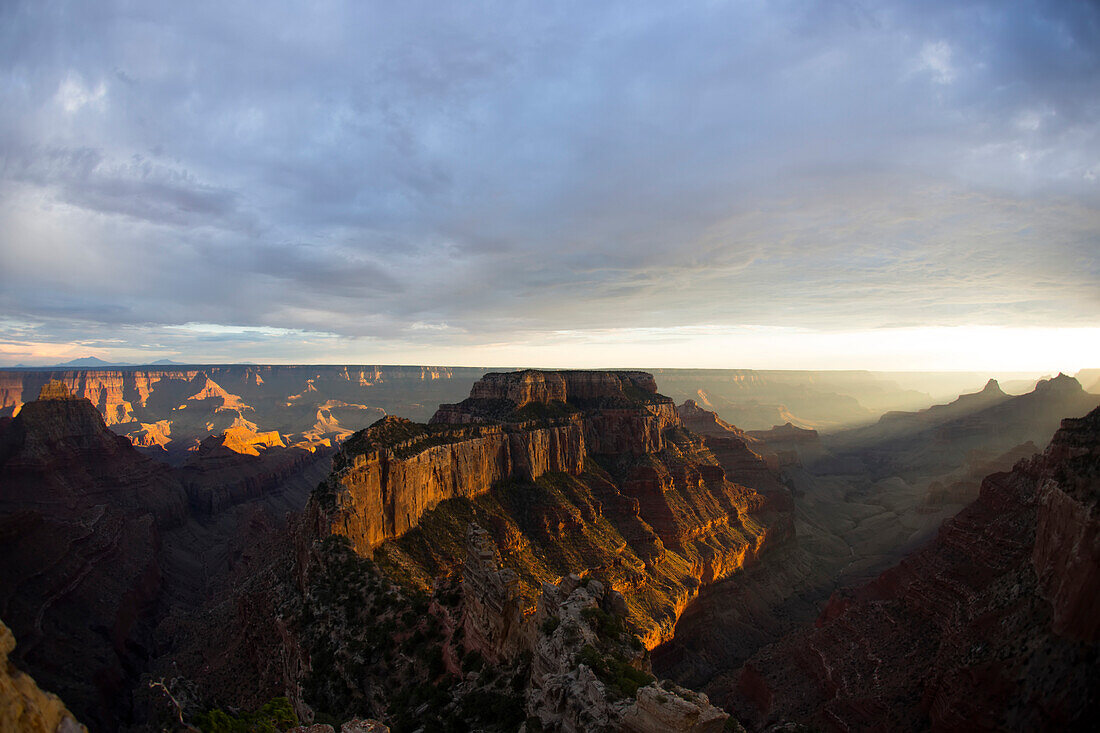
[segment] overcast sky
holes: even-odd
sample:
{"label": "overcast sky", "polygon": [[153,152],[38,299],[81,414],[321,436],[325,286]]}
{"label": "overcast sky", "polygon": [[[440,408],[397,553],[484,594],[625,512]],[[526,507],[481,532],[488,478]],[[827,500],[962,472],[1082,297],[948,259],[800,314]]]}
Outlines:
{"label": "overcast sky", "polygon": [[1100,6],[1090,2],[576,2],[309,2],[16,2],[0,1],[0,363],[51,363],[89,354],[116,361],[154,360],[661,366],[1075,369],[1100,363]]}

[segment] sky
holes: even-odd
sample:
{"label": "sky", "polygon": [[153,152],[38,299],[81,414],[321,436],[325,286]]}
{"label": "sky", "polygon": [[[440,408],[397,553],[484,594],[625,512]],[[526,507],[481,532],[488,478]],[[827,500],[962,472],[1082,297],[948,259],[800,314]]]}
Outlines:
{"label": "sky", "polygon": [[1064,370],[1100,365],[1100,5],[1088,2],[517,2],[84,2],[0,0],[0,365],[55,363],[90,354],[109,361],[146,361],[676,367]]}

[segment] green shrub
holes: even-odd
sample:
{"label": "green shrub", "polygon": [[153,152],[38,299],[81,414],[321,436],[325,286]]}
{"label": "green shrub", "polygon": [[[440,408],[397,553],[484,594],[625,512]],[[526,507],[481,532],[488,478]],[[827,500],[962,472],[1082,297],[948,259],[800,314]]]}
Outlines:
{"label": "green shrub", "polygon": [[618,639],[626,630],[623,618],[604,611],[598,607],[593,607],[582,610],[582,616],[586,621],[597,633],[599,637],[606,639]]}
{"label": "green shrub", "polygon": [[299,721],[287,697],[276,697],[266,703],[257,711],[236,716],[231,715],[220,709],[215,709],[198,715],[193,722],[204,733],[275,733],[298,725]]}
{"label": "green shrub", "polygon": [[604,655],[591,645],[587,645],[575,656],[575,664],[586,664],[608,688],[624,697],[634,697],[640,687],[647,685],[654,680],[652,676],[634,667],[626,660],[610,655]]}

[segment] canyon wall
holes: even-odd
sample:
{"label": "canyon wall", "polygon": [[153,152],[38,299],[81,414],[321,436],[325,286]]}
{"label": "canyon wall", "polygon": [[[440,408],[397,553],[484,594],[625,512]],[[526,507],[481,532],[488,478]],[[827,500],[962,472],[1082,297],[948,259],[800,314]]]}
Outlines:
{"label": "canyon wall", "polygon": [[978,499],[945,524],[935,540],[862,588],[833,596],[813,628],[804,629],[757,653],[718,695],[743,722],[757,729],[784,720],[835,730],[883,726],[895,730],[1059,730],[1084,728],[1100,714],[1100,695],[1096,686],[1097,624],[1093,604],[1100,586],[1096,509],[1100,489],[1100,409],[1082,419],[1065,419],[1044,454],[1019,462],[1011,472],[990,475],[983,481]]}
{"label": "canyon wall", "polygon": [[[731,428],[725,437],[702,437],[685,430],[672,401],[656,393],[651,378],[635,373],[523,373],[488,376],[470,391],[474,396],[461,403],[442,406],[429,426],[390,417],[346,440],[335,460],[333,476],[313,494],[306,517],[311,537],[344,536],[358,553],[370,557],[409,585],[432,588],[433,579],[458,569],[471,550],[457,539],[466,536],[469,512],[484,519],[484,541],[499,545],[518,574],[519,606],[533,612],[541,583],[567,573],[592,570],[632,600],[628,614],[647,649],[669,639],[677,619],[702,586],[736,574],[770,548],[793,537],[790,494],[766,462],[746,447],[740,432]],[[488,647],[479,650],[489,659],[500,652]]]}
{"label": "canyon wall", "polygon": [[47,688],[56,692],[90,724],[101,729],[114,729],[125,714],[127,693],[144,661],[152,651],[155,605],[163,583],[159,551],[163,531],[183,525],[188,516],[186,494],[170,468],[138,454],[127,440],[110,432],[90,401],[69,396],[63,385],[55,382],[43,388],[40,399],[26,404],[19,415],[0,424],[0,530],[0,610],[21,642],[13,658]]}
{"label": "canyon wall", "polygon": [[[335,533],[348,537],[357,551],[367,554],[387,539],[399,537],[418,525],[422,515],[446,499],[477,497],[504,480],[532,481],[549,472],[581,474],[586,456],[600,454],[647,455],[662,451],[664,430],[681,424],[671,400],[657,394],[651,375],[635,372],[527,372],[488,374],[471,388],[471,397],[461,403],[441,405],[428,426],[389,416],[349,439],[335,460],[333,474],[319,492],[309,515],[319,536]],[[557,412],[535,419],[523,410],[534,404]]]}
{"label": "canyon wall", "polygon": [[420,427],[402,418],[388,417],[360,434],[336,456],[332,475],[318,491],[309,516],[318,535],[339,534],[348,538],[359,553],[367,555],[383,541],[400,536],[416,526],[423,514],[444,500],[461,497],[472,497],[486,492],[496,483],[513,478],[533,479],[551,471],[579,474],[585,455],[584,431],[579,423],[550,427],[507,431],[501,426],[472,426],[454,430],[446,429],[426,430],[413,439],[387,444],[384,437],[395,430],[416,430]]}

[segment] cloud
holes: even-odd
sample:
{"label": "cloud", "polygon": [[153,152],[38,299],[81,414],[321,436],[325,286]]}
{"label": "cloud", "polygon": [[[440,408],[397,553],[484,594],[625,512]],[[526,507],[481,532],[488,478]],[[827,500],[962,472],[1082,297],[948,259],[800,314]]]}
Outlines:
{"label": "cloud", "polygon": [[84,107],[90,105],[97,108],[103,107],[107,92],[106,85],[101,81],[93,87],[86,86],[78,74],[70,73],[61,83],[56,94],[56,101],[67,113],[72,114]]}
{"label": "cloud", "polygon": [[345,353],[538,340],[558,331],[754,325],[835,333],[857,329],[973,326],[1040,327],[1097,325],[1100,138],[1100,10],[1088,3],[833,3],[804,1],[673,6],[656,3],[483,4],[475,8],[413,2],[398,7],[333,1],[300,15],[286,8],[213,4],[9,4],[0,14],[0,210],[0,315],[36,325],[22,337],[40,344],[87,334],[106,341],[121,333],[131,346],[209,337],[175,327],[194,322],[274,330],[247,348],[290,348],[315,334],[336,334]]}
{"label": "cloud", "polygon": [[931,72],[935,82],[942,84],[949,84],[954,80],[956,73],[952,65],[951,54],[951,47],[944,41],[926,42],[921,49],[918,68]]}

